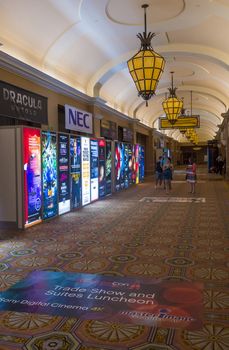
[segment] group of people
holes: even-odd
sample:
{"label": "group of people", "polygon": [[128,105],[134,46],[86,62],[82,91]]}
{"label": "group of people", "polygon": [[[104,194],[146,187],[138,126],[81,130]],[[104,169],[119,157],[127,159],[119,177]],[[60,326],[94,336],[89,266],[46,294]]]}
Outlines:
{"label": "group of people", "polygon": [[[161,187],[163,183],[163,185],[165,190],[168,195],[172,188],[171,183],[171,182],[173,178],[173,169],[174,171],[173,165],[171,161],[171,158],[164,155],[165,156],[160,156],[157,162],[156,163],[156,179],[155,188]],[[186,180],[190,185],[190,189],[189,193],[195,194],[195,187],[197,178],[196,173],[196,165],[192,160],[190,157],[186,168]]]}

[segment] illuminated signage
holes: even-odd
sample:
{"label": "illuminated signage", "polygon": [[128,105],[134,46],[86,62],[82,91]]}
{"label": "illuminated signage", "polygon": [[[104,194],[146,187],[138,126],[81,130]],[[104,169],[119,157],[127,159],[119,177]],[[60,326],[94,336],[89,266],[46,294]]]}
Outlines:
{"label": "illuminated signage", "polygon": [[81,161],[82,181],[82,204],[83,206],[89,203],[90,203],[90,139],[86,137],[81,137]]}
{"label": "illuminated signage", "polygon": [[168,119],[164,118],[159,118],[159,128],[160,130],[165,129],[174,129],[193,128],[199,128],[200,126],[200,119],[199,115],[195,115],[191,116],[179,117],[177,121],[176,121],[174,125],[171,124]]}

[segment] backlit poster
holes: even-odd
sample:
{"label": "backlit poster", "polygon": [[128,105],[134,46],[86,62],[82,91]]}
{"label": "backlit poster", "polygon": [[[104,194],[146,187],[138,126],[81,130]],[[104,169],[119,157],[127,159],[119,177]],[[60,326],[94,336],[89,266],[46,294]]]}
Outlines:
{"label": "backlit poster", "polygon": [[24,220],[25,228],[31,224],[41,221],[41,154],[40,133],[40,129],[23,128],[23,148],[24,156],[23,160],[24,170]]}
{"label": "backlit poster", "polygon": [[106,171],[105,167],[106,163],[106,141],[102,139],[100,139],[99,142],[99,196],[100,198],[105,196],[106,194]]}
{"label": "backlit poster", "polygon": [[70,211],[70,195],[69,174],[69,135],[59,134],[58,141],[58,173],[59,195],[59,215],[63,214],[69,211]]}
{"label": "backlit poster", "polygon": [[133,183],[132,178],[132,145],[130,144],[128,144],[128,177],[129,185],[131,185]]}
{"label": "backlit poster", "polygon": [[123,189],[124,187],[124,168],[125,170],[124,163],[124,159],[125,153],[124,144],[122,143],[116,142],[115,145],[115,190],[118,191]]}
{"label": "backlit poster", "polygon": [[136,182],[136,165],[135,150],[135,145],[132,145],[132,156],[131,167],[132,167],[131,171],[132,179],[132,183],[135,184]]}
{"label": "backlit poster", "polygon": [[47,219],[54,216],[58,214],[58,206],[57,201],[58,203],[57,190],[57,138],[56,133],[47,131],[42,131],[42,169],[43,191],[43,219]]}
{"label": "backlit poster", "polygon": [[142,182],[144,181],[144,168],[145,166],[144,155],[145,157],[144,152],[144,148],[143,146],[139,146],[139,181]]}
{"label": "backlit poster", "polygon": [[73,209],[77,208],[81,206],[81,197],[82,193],[81,186],[81,138],[77,136],[70,136],[70,178],[71,208]]}
{"label": "backlit poster", "polygon": [[83,206],[89,203],[90,203],[90,139],[86,137],[81,137],[81,164],[82,184],[82,204]]}
{"label": "backlit poster", "polygon": [[106,164],[105,168],[106,178],[106,195],[111,194],[112,190],[112,146],[111,141],[106,141]]}
{"label": "backlit poster", "polygon": [[129,149],[128,144],[124,144],[124,187],[127,188],[129,187]]}
{"label": "backlit poster", "polygon": [[139,182],[139,146],[137,143],[135,146],[135,168],[136,178],[136,182],[134,183],[138,184]]}
{"label": "backlit poster", "polygon": [[91,139],[90,142],[90,147],[91,163],[90,161],[91,167],[91,201],[97,200],[99,196],[98,173],[99,175],[98,160],[98,140],[94,139]]}

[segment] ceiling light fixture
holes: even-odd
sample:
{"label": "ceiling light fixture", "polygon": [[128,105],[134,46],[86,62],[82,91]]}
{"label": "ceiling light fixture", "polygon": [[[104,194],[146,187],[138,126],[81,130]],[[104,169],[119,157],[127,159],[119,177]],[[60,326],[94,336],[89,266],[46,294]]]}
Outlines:
{"label": "ceiling light fixture", "polygon": [[176,122],[183,106],[183,101],[178,98],[177,99],[176,92],[177,87],[173,87],[173,76],[174,72],[170,72],[171,74],[171,82],[172,87],[168,89],[170,93],[169,97],[164,101],[163,101],[162,105],[167,118],[172,125],[174,125]]}
{"label": "ceiling light fixture", "polygon": [[146,106],[148,106],[148,101],[155,93],[156,88],[161,75],[164,69],[165,63],[165,59],[157,53],[152,50],[151,43],[151,39],[157,34],[149,32],[147,35],[146,9],[148,8],[149,4],[145,4],[141,6],[144,10],[144,30],[143,34],[139,33],[137,35],[141,42],[141,46],[139,51],[131,58],[127,62],[128,68],[136,87],[138,91],[138,95],[142,97],[146,102]]}

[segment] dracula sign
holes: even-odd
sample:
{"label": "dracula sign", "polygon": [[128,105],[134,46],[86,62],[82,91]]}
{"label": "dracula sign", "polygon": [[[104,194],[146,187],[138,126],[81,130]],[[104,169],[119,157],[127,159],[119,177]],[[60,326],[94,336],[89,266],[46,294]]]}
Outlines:
{"label": "dracula sign", "polygon": [[48,124],[47,107],[47,98],[42,96],[20,88],[2,81],[0,81],[0,116],[15,118],[19,120],[25,120],[30,121],[36,123],[44,124]]}

